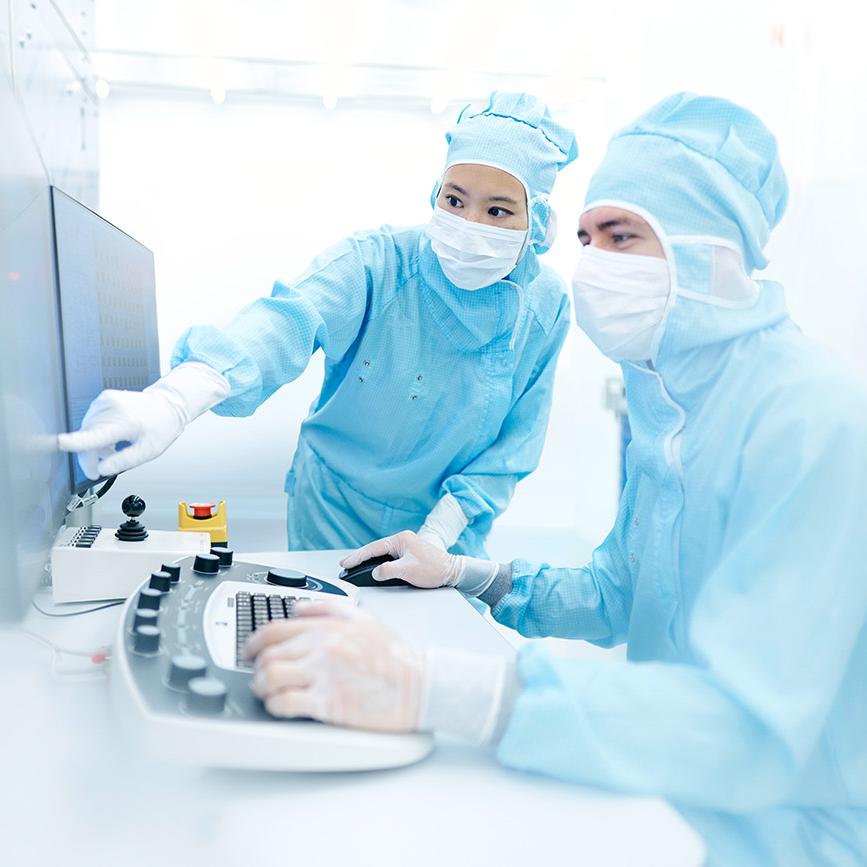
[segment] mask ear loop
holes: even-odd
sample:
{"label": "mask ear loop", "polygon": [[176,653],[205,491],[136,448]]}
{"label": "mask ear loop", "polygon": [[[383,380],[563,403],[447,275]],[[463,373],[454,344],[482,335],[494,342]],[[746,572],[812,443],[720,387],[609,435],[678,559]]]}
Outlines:
{"label": "mask ear loop", "polygon": [[582,215],[593,208],[600,207],[614,207],[632,212],[643,218],[653,230],[663,249],[664,256],[669,270],[669,291],[662,317],[658,326],[651,345],[651,363],[655,366],[661,339],[665,332],[670,313],[680,292],[678,286],[677,269],[672,247],[668,236],[655,216],[639,205],[626,201],[610,199],[603,199],[586,204],[582,211]]}

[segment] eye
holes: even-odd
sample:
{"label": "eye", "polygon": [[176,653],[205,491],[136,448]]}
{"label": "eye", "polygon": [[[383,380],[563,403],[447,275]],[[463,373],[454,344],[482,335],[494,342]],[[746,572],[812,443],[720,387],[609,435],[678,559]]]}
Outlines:
{"label": "eye", "polygon": [[450,206],[450,207],[455,208],[462,207],[462,203],[460,199],[456,196],[452,194],[446,194],[445,198]]}
{"label": "eye", "polygon": [[636,236],[632,234],[613,234],[611,237],[613,242],[616,244],[621,244],[625,243],[630,240],[635,238]]}
{"label": "eye", "polygon": [[512,212],[504,208],[498,207],[491,207],[488,212],[489,215],[496,218],[501,218],[515,215]]}

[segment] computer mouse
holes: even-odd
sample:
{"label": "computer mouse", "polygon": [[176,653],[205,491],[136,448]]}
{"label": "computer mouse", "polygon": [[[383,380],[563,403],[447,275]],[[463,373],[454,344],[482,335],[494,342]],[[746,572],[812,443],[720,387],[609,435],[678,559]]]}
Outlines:
{"label": "computer mouse", "polygon": [[349,569],[344,569],[338,577],[358,587],[379,587],[402,586],[413,586],[401,579],[390,579],[382,581],[375,581],[371,574],[376,567],[384,563],[399,559],[388,555],[384,555],[369,559]]}

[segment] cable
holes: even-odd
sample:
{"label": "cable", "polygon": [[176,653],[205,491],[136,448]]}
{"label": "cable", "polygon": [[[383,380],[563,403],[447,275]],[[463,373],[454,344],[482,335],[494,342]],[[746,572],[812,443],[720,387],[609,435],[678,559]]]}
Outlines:
{"label": "cable", "polygon": [[116,474],[107,479],[103,486],[97,491],[96,495],[97,499],[102,498],[114,484],[117,478]]}
{"label": "cable", "polygon": [[[85,651],[67,648],[55,644],[37,633],[22,629],[21,633],[39,642],[49,648],[52,652],[51,667],[51,675],[70,682],[86,682],[98,680],[103,680],[106,676],[106,666],[110,658],[110,647],[106,645],[101,646],[93,651]],[[88,658],[97,668],[64,669],[59,667],[58,660],[61,655],[75,656]]]}
{"label": "cable", "polygon": [[124,604],[125,600],[121,599],[95,607],[83,610],[79,610],[74,612],[54,613],[45,610],[36,604],[35,600],[31,601],[32,606],[40,613],[49,617],[72,617],[87,614]]}
{"label": "cable", "polygon": [[87,488],[84,497],[74,493],[67,505],[66,510],[70,513],[81,507],[92,505],[107,493],[117,479],[116,474],[107,479],[100,489],[94,494],[92,486]]}

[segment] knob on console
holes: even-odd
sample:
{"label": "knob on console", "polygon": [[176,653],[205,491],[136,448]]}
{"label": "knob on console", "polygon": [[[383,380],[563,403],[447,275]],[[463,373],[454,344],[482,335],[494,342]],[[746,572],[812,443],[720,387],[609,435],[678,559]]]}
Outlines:
{"label": "knob on console", "polygon": [[147,625],[156,626],[158,619],[158,610],[143,608],[139,608],[134,612],[133,629],[133,633],[140,625]]}
{"label": "knob on console", "polygon": [[169,573],[161,571],[152,573],[149,583],[150,587],[163,593],[165,593],[169,591],[171,587],[171,577]]}
{"label": "knob on console", "polygon": [[161,592],[151,587],[146,587],[139,592],[138,608],[153,609],[159,609],[162,596]]}
{"label": "knob on console", "polygon": [[287,569],[270,569],[266,578],[267,582],[276,585],[297,588],[304,588],[307,584],[307,577],[305,573]]}
{"label": "knob on console", "polygon": [[208,575],[213,575],[219,573],[220,563],[219,557],[215,554],[207,553],[209,554],[199,554],[195,556],[193,571],[199,574]]}
{"label": "knob on console", "polygon": [[134,648],[136,653],[145,654],[150,654],[157,653],[159,649],[160,635],[160,629],[153,625],[142,625],[136,628],[134,635]]}
{"label": "knob on console", "polygon": [[219,564],[220,568],[228,568],[232,566],[233,560],[233,550],[224,546],[215,546],[211,548],[211,553],[216,555],[219,559]]}
{"label": "knob on console", "polygon": [[227,688],[219,679],[208,677],[194,677],[187,683],[186,708],[193,713],[210,714],[216,714],[222,712],[225,706],[227,694]]}
{"label": "knob on console", "polygon": [[183,654],[172,657],[171,661],[168,679],[168,684],[171,688],[182,691],[186,690],[190,681],[194,678],[204,678],[207,666],[205,660],[198,656],[190,654]]}
{"label": "knob on console", "polygon": [[180,576],[180,566],[174,565],[162,564],[160,571],[168,573],[170,576],[172,583],[178,583]]}

